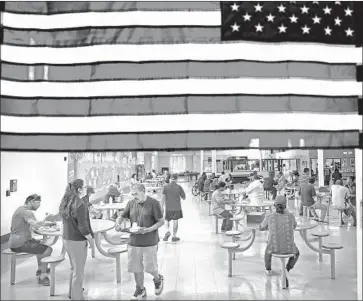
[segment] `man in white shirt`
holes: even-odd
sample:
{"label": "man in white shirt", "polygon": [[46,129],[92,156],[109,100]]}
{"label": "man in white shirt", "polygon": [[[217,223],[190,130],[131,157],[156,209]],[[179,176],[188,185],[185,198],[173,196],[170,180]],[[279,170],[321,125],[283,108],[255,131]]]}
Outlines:
{"label": "man in white shirt", "polygon": [[[344,213],[349,216],[351,214],[354,220],[353,226],[356,226],[356,216],[355,207],[349,202],[350,192],[348,188],[344,186],[341,180],[337,180],[331,187],[332,199],[332,204],[334,209],[344,209]],[[341,224],[344,224],[343,218],[341,215]]]}
{"label": "man in white shirt", "polygon": [[252,202],[257,202],[255,203],[263,202],[264,198],[264,189],[263,185],[260,180],[258,175],[255,174],[253,177],[253,180],[246,189],[246,193],[251,201]]}

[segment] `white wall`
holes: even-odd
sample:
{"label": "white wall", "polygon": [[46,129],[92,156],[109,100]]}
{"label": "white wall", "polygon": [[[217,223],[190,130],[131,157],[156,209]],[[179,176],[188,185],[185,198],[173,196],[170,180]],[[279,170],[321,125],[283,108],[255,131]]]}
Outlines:
{"label": "white wall", "polygon": [[[67,166],[68,162],[63,159],[68,157],[68,153],[39,153],[1,152],[1,236],[10,232],[11,219],[14,212],[18,207],[24,204],[26,197],[34,193],[40,194],[42,198],[42,203],[36,214],[37,218],[43,218],[46,212],[54,214],[58,213],[59,205],[67,184]],[[6,198],[6,192],[10,187],[10,180],[18,180],[18,192],[12,192],[10,196]]]}

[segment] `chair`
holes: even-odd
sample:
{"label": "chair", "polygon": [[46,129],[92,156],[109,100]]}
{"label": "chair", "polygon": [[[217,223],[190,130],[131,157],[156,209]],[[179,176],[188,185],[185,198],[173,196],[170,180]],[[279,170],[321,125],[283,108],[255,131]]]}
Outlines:
{"label": "chair", "polygon": [[15,285],[16,271],[16,260],[19,259],[24,258],[28,258],[34,256],[33,254],[25,253],[17,253],[10,250],[12,249],[7,249],[2,252],[5,255],[10,256],[10,264],[11,268],[10,275],[10,283],[11,285]]}
{"label": "chair", "polygon": [[288,259],[295,256],[295,254],[272,254],[273,257],[280,258],[282,267],[281,281],[282,285],[282,289],[284,289],[288,288],[288,284],[286,266],[286,259]]}
{"label": "chair", "polygon": [[127,250],[120,246],[115,246],[117,247],[112,247],[107,250],[107,253],[112,256],[116,259],[116,279],[117,283],[120,283],[121,281],[121,275],[120,258],[120,254],[126,252]]}
{"label": "chair", "polygon": [[321,231],[317,232],[312,232],[311,235],[316,237],[318,238],[319,250],[320,250],[319,255],[319,261],[322,262],[323,260],[322,243],[322,238],[325,237],[329,236],[330,234],[328,232],[324,231]]}
{"label": "chair", "polygon": [[228,250],[228,277],[232,277],[232,253],[234,253],[234,250],[238,248],[240,246],[238,243],[232,242],[226,242],[222,244],[221,243],[221,247]]}
{"label": "chair", "polygon": [[329,242],[331,243],[326,243],[322,244],[322,249],[330,250],[331,269],[331,279],[335,279],[335,250],[342,249],[343,247],[343,246],[337,243]]}
{"label": "chair", "polygon": [[[242,232],[237,230],[229,230],[231,231],[227,231],[224,233],[228,236],[231,236],[232,238],[232,242],[236,242],[240,234],[241,236]],[[233,261],[235,258],[235,251],[233,254]]]}
{"label": "chair", "polygon": [[46,257],[41,260],[42,263],[49,264],[50,270],[50,296],[54,296],[55,292],[55,269],[59,264],[65,260],[64,256],[52,257],[54,256],[48,256],[50,257]]}

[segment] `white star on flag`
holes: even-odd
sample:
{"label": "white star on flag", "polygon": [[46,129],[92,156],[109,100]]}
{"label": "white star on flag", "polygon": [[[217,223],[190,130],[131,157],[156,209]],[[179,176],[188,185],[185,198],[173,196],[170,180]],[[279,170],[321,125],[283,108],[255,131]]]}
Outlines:
{"label": "white star on flag", "polygon": [[251,21],[251,14],[250,16],[247,12],[245,13],[247,14],[243,15],[244,21]]}
{"label": "white star on flag", "polygon": [[285,12],[286,8],[286,7],[281,4],[279,4],[281,5],[277,7],[279,10],[279,12]]}
{"label": "white star on flag", "polygon": [[256,32],[262,32],[263,31],[263,27],[259,22],[256,26],[255,24]]}
{"label": "white star on flag", "polygon": [[255,7],[255,11],[258,12],[258,11],[262,12],[262,7],[258,2],[257,5],[253,6]]}
{"label": "white star on flag", "polygon": [[310,29],[309,26],[308,28],[306,24],[303,28],[302,26],[303,34],[309,34]]}
{"label": "white star on flag", "polygon": [[238,5],[235,3],[232,5],[231,6],[232,11],[238,11],[239,5]]}
{"label": "white star on flag", "polygon": [[267,16],[267,20],[270,22],[273,22],[275,17],[275,15],[274,17],[271,13]]}
{"label": "white star on flag", "polygon": [[290,18],[289,16],[291,23],[297,23],[298,17],[297,17],[293,14]]}
{"label": "white star on flag", "polygon": [[331,35],[332,28],[331,30],[329,26],[328,25],[325,29],[324,27],[325,35]]}
{"label": "white star on flag", "polygon": [[237,31],[239,31],[240,26],[238,25],[236,24],[238,23],[234,23],[232,26],[231,24],[232,32]]}
{"label": "white star on flag", "polygon": [[321,18],[316,15],[315,16],[313,19],[314,24],[320,24],[320,22]]}
{"label": "white star on flag", "polygon": [[346,30],[345,31],[347,36],[353,36],[353,33],[355,31],[349,28]]}
{"label": "white star on flag", "polygon": [[336,26],[340,26],[342,21],[339,17],[338,17],[334,19],[335,23]]}
{"label": "white star on flag", "polygon": [[286,33],[286,31],[287,27],[285,27],[282,23],[280,27],[278,27],[279,31],[279,33],[284,33],[282,32]]}
{"label": "white star on flag", "polygon": [[348,16],[352,16],[352,14],[353,10],[352,10],[348,7],[345,11],[345,15]]}
{"label": "white star on flag", "polygon": [[302,10],[302,14],[306,13],[307,14],[309,10],[309,8],[304,5],[301,9]]}
{"label": "white star on flag", "polygon": [[327,5],[323,10],[325,14],[331,14],[331,7],[330,9]]}

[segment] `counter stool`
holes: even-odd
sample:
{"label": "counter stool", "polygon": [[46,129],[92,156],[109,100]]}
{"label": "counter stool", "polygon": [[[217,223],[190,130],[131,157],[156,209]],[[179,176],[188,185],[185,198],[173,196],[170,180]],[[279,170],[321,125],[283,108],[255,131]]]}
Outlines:
{"label": "counter stool", "polygon": [[295,256],[295,254],[274,254],[273,252],[272,256],[278,258],[280,258],[282,267],[281,281],[282,285],[282,289],[284,289],[288,288],[288,283],[286,265],[286,259],[288,259]]}

